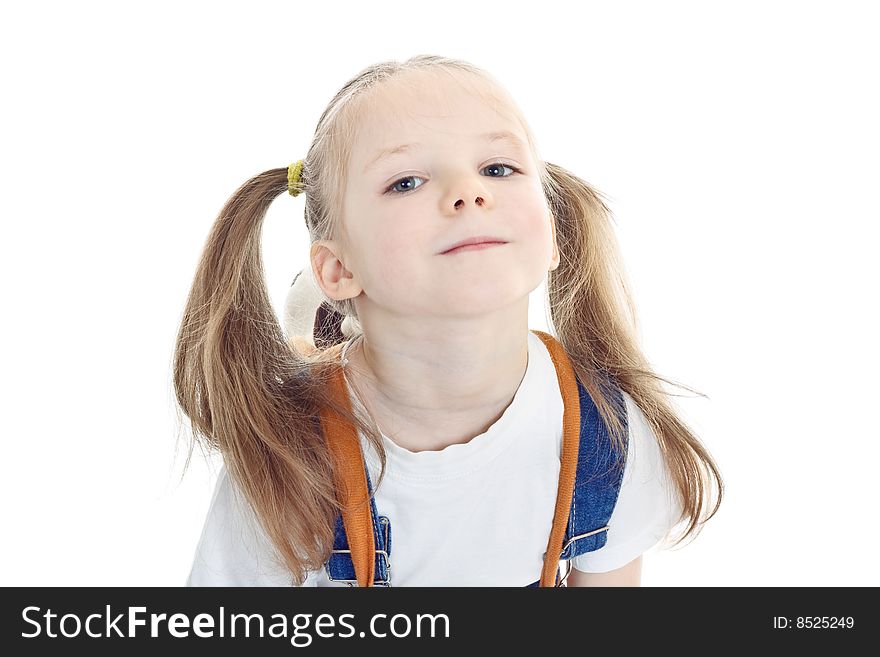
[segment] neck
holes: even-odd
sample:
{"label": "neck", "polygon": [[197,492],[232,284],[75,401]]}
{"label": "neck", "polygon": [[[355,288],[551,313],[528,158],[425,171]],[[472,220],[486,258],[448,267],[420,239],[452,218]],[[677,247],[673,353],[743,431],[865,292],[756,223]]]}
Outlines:
{"label": "neck", "polygon": [[500,417],[513,399],[524,377],[528,362],[528,336],[527,313],[518,322],[509,317],[496,317],[494,322],[464,327],[457,332],[442,328],[432,322],[433,330],[425,333],[416,331],[370,331],[369,323],[365,323],[365,333],[348,347],[346,374],[364,405],[384,434],[412,451],[442,448],[450,444],[465,442],[482,433]]}

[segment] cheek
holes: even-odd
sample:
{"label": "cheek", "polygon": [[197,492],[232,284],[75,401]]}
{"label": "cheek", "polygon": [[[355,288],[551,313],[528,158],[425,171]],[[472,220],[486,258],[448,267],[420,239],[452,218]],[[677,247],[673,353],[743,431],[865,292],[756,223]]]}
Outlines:
{"label": "cheek", "polygon": [[369,248],[367,249],[370,269],[385,289],[393,289],[404,281],[411,281],[418,268],[418,261],[430,257],[430,240],[417,229],[415,222],[409,221],[403,216],[386,216],[374,225],[374,229],[368,237]]}
{"label": "cheek", "polygon": [[529,247],[537,251],[544,251],[545,247],[552,249],[552,227],[549,212],[545,205],[538,203],[532,203],[518,212],[519,231],[525,241],[526,239]]}

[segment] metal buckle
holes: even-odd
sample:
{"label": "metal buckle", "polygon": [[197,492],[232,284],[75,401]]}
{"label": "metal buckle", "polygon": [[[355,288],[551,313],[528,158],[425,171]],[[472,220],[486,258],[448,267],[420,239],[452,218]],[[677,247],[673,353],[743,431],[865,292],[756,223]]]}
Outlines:
{"label": "metal buckle", "polygon": [[[375,554],[384,556],[387,573],[387,576],[385,580],[374,581],[373,586],[380,586],[391,587],[391,565],[390,556],[386,550],[375,550]],[[329,580],[335,582],[342,582],[351,587],[358,587],[357,579],[334,579],[330,574],[329,569],[325,569]],[[388,532],[389,520],[385,517],[379,517],[379,523],[385,526],[384,534],[386,546],[388,543]],[[351,553],[350,549],[342,550],[331,550],[331,553]]]}
{"label": "metal buckle", "polygon": [[589,532],[572,537],[563,547],[561,552],[564,553],[568,546],[572,544],[576,540],[590,536],[609,529],[609,525],[600,528]]}

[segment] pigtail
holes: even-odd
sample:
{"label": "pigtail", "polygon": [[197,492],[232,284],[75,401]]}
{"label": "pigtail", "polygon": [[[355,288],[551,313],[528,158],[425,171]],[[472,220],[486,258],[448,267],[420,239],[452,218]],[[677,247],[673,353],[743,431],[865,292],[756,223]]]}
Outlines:
{"label": "pigtail", "polygon": [[[359,427],[359,419],[332,399],[328,383],[336,361],[325,349],[296,349],[281,328],[265,287],[260,245],[263,219],[272,200],[288,190],[287,168],[277,168],[262,173],[243,184],[224,205],[209,234],[188,297],[176,343],[172,377],[178,404],[190,421],[195,441],[221,453],[231,479],[249,502],[265,534],[277,549],[277,558],[288,566],[295,582],[302,584],[309,571],[322,568],[332,549],[334,524],[340,510],[335,490],[332,459],[318,420],[320,409],[328,406]],[[333,333],[323,334],[325,323],[319,312],[316,335],[320,345],[334,340]],[[315,300],[305,295],[301,309],[315,320]],[[294,329],[303,325],[292,311],[285,319]]]}
{"label": "pigtail", "polygon": [[[622,410],[608,391],[611,384],[626,391],[643,412],[654,432],[671,473],[682,510],[679,521],[687,520],[687,528],[678,541],[698,532],[719,507],[723,493],[723,481],[714,460],[699,440],[680,418],[662,387],[663,382],[703,395],[682,384],[671,381],[653,372],[638,343],[636,313],[611,220],[611,213],[599,192],[585,181],[559,166],[545,162],[544,188],[555,223],[560,256],[560,265],[548,274],[548,305],[553,324],[577,374],[596,403],[600,413],[610,429],[616,450],[623,449],[624,431],[618,416]],[[713,489],[717,495],[713,506],[710,499]]]}

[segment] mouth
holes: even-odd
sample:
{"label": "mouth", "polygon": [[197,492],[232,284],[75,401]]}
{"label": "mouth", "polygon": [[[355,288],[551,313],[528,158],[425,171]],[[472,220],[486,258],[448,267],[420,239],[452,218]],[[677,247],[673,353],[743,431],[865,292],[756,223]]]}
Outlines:
{"label": "mouth", "polygon": [[484,242],[476,244],[466,245],[443,252],[442,255],[449,255],[471,251],[482,250],[503,245],[507,242]]}
{"label": "mouth", "polygon": [[507,243],[506,241],[499,238],[488,236],[480,236],[460,241],[441,253],[439,255],[447,255],[470,251],[481,250],[499,246]]}

